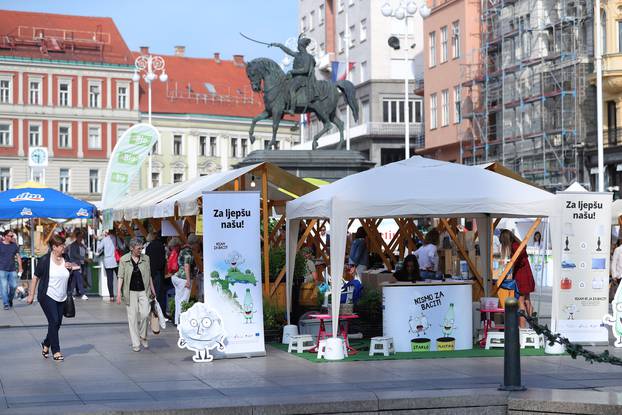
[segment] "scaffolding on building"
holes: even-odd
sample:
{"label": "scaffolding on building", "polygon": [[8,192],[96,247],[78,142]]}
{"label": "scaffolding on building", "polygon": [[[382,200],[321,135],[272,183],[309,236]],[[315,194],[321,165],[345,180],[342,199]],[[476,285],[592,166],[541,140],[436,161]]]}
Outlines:
{"label": "scaffolding on building", "polygon": [[464,117],[467,121],[460,131],[461,154],[462,162],[472,164],[497,161],[546,188],[556,190],[566,187],[575,180],[583,182],[582,154],[591,113],[588,103],[593,102],[588,77],[591,72],[592,8],[587,0],[482,0],[473,7],[480,7],[480,48],[462,64],[463,93],[465,97]]}

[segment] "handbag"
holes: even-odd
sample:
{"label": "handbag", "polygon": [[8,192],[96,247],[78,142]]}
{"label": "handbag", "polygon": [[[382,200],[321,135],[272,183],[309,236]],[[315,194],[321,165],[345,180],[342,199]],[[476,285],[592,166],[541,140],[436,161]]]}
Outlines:
{"label": "handbag", "polygon": [[73,296],[68,294],[66,300],[64,301],[63,308],[63,316],[67,318],[74,318],[76,314],[75,305],[74,301]]}
{"label": "handbag", "polygon": [[156,335],[160,333],[160,324],[158,315],[156,311],[155,312],[155,307],[154,303],[157,303],[153,300],[152,299],[151,306],[151,310],[149,316],[151,329],[154,335]]}

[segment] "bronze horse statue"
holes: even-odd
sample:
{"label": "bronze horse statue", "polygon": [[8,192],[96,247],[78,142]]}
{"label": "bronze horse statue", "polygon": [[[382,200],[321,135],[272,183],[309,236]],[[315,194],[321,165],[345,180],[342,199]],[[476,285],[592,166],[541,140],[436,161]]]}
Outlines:
{"label": "bronze horse statue", "polygon": [[342,149],[344,142],[344,122],[337,117],[336,111],[340,93],[344,94],[347,103],[351,109],[355,121],[358,121],[359,109],[354,85],[349,81],[343,80],[332,83],[328,81],[316,81],[317,95],[308,100],[304,94],[298,94],[295,103],[290,103],[289,83],[290,79],[276,62],[267,58],[257,58],[247,63],[246,72],[254,92],[263,92],[264,111],[255,117],[252,121],[249,133],[251,143],[255,141],[254,132],[256,123],[272,117],[272,138],[268,148],[274,148],[279,124],[287,108],[291,108],[297,114],[314,113],[323,124],[322,130],[314,135],[312,146],[314,150],[318,147],[317,140],[329,130],[332,122],[338,129],[340,134],[340,140],[336,149]]}

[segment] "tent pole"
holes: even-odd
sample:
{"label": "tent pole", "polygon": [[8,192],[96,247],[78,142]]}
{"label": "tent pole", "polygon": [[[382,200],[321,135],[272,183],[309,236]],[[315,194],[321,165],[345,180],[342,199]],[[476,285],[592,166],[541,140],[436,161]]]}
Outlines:
{"label": "tent pole", "polygon": [[264,167],[261,171],[261,201],[262,205],[263,239],[264,274],[264,293],[265,297],[269,297],[270,283],[270,277],[269,272],[270,268],[269,257],[269,250],[270,246],[269,241],[269,229],[268,196],[267,169]]}

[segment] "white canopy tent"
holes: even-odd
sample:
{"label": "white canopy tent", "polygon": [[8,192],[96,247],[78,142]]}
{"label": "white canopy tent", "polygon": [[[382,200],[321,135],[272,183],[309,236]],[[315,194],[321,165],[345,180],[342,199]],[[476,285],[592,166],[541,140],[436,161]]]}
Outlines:
{"label": "white canopy tent", "polygon": [[[329,220],[331,229],[330,263],[332,279],[332,332],[335,337],[338,331],[339,302],[345,255],[348,220],[359,218],[384,218],[424,216],[439,217],[469,217],[478,218],[478,229],[490,229],[491,217],[519,217],[558,216],[558,210],[554,195],[538,188],[481,168],[428,159],[418,156],[349,176],[287,203],[286,207],[287,227],[287,277],[286,281],[288,324],[291,311],[291,291],[298,233],[301,219],[325,218]],[[489,232],[480,232],[480,247],[489,247]]]}
{"label": "white canopy tent", "polygon": [[232,170],[216,173],[206,176],[201,177],[187,186],[180,192],[172,196],[162,200],[158,203],[154,204],[147,210],[148,216],[160,218],[175,216],[175,206],[178,206],[180,216],[184,216],[195,215],[199,213],[199,209],[198,200],[201,196],[203,192],[215,190],[237,178],[257,168],[261,164],[256,164]]}

